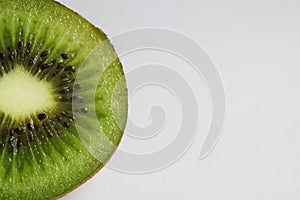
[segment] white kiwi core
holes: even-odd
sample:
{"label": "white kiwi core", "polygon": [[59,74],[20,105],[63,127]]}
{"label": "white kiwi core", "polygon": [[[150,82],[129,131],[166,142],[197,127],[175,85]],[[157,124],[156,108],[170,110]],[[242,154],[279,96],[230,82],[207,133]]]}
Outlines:
{"label": "white kiwi core", "polygon": [[0,77],[0,111],[14,118],[21,119],[25,118],[31,115],[35,115],[44,111],[48,111],[54,109],[56,105],[55,97],[53,93],[52,85],[45,80],[41,80],[34,76],[29,72],[25,70],[23,66],[18,66],[9,72]]}

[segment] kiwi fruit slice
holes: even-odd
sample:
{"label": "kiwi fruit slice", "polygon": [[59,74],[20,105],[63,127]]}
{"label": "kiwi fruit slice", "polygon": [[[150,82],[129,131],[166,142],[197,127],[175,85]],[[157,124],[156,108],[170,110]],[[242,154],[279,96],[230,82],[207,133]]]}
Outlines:
{"label": "kiwi fruit slice", "polygon": [[123,69],[114,49],[103,32],[76,13],[57,2],[53,0],[0,0],[0,200],[10,200],[53,199],[58,198],[77,187],[88,179],[104,166],[112,155],[119,143],[123,134],[127,117],[127,92]]}

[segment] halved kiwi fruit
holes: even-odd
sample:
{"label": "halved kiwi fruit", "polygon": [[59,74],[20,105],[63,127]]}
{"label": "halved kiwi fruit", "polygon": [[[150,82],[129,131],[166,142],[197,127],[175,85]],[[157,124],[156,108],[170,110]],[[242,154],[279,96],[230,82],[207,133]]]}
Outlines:
{"label": "halved kiwi fruit", "polygon": [[54,199],[77,187],[98,171],[109,159],[120,142],[125,126],[127,115],[127,91],[122,66],[112,46],[103,32],[74,12],[53,0],[0,0],[0,200],[9,200]]}

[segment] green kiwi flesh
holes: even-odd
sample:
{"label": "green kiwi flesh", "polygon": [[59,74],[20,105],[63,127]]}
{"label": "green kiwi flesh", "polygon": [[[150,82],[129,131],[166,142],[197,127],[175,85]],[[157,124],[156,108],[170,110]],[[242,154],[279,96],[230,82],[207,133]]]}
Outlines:
{"label": "green kiwi flesh", "polygon": [[108,41],[105,34],[76,13],[62,5],[52,0],[0,0],[0,200],[39,199],[51,199],[56,198],[74,189],[93,175],[108,161],[118,145],[124,132],[127,116],[127,90],[122,67],[113,48]]}

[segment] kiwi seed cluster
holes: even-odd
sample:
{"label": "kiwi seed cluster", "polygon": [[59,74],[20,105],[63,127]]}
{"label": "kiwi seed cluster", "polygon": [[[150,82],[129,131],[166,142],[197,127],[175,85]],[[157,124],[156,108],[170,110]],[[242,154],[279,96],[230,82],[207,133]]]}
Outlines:
{"label": "kiwi seed cluster", "polygon": [[[5,115],[5,111],[0,114],[0,119],[5,126],[1,126],[0,148],[4,148],[6,145],[8,151],[12,152],[15,147],[18,149],[36,140],[41,141],[45,140],[46,138],[50,139],[64,132],[63,129],[69,129],[72,123],[74,123],[76,119],[76,114],[85,114],[89,112],[88,108],[84,106],[84,98],[80,96],[72,96],[73,90],[83,90],[82,85],[78,83],[74,85],[76,72],[75,66],[67,64],[69,60],[75,57],[74,53],[71,57],[68,53],[61,53],[60,59],[47,59],[52,52],[48,50],[42,51],[38,54],[32,51],[33,46],[30,42],[26,44],[20,40],[13,49],[13,47],[8,47],[6,52],[0,52],[0,76],[4,76],[12,70],[18,65],[22,66],[34,76],[36,76],[41,80],[45,80],[55,85],[56,98],[59,108],[51,113],[39,113],[35,116],[28,116],[26,120],[20,122],[19,120],[15,121],[9,116]],[[79,107],[72,110],[72,102]]]}

